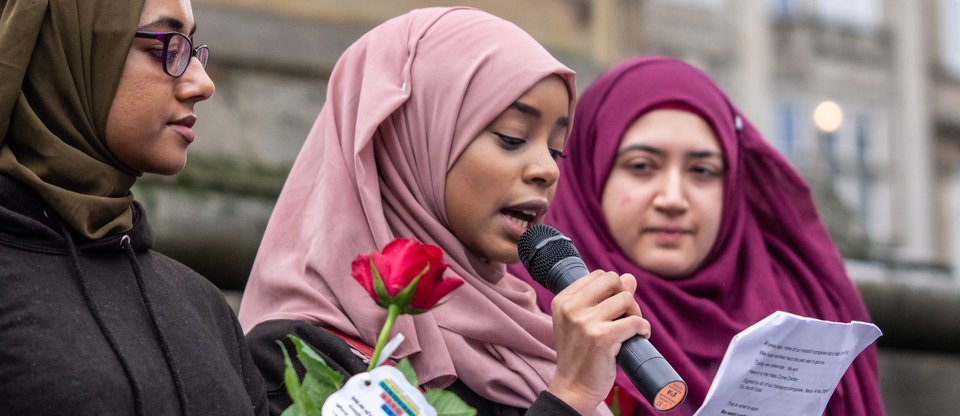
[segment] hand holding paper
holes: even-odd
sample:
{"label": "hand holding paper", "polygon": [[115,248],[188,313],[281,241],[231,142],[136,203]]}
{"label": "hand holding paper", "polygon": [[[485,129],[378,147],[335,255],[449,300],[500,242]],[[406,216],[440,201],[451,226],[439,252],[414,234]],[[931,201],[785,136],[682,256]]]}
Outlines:
{"label": "hand holding paper", "polygon": [[695,415],[753,416],[766,415],[796,416],[807,415],[817,416],[822,414],[837,384],[855,357],[882,334],[875,325],[863,322],[837,323],[803,317],[781,311],[777,311],[738,334],[732,340],[702,407]]}

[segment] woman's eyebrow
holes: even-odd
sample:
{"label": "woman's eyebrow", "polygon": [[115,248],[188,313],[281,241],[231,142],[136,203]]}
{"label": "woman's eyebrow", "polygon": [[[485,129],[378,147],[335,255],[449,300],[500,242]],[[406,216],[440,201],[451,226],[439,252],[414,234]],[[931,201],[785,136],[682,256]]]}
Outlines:
{"label": "woman's eyebrow", "polygon": [[[140,29],[161,28],[170,28],[181,33],[185,25],[182,21],[176,18],[172,17],[168,17],[164,16],[157,19],[141,27]],[[195,34],[198,26],[194,25],[189,34],[191,36]]]}
{"label": "woman's eyebrow", "polygon": [[[509,108],[518,111],[523,114],[534,118],[539,119],[542,117],[541,111],[534,107],[523,103],[518,101],[512,103]],[[569,127],[569,117],[562,117],[557,120],[556,125],[559,127],[564,128]]]}
{"label": "woman's eyebrow", "polygon": [[526,115],[536,118],[541,118],[542,114],[539,110],[529,105],[517,101],[513,103],[508,107],[514,109]]}
{"label": "woman's eyebrow", "polygon": [[[639,151],[651,153],[660,156],[667,154],[663,149],[643,144],[633,144],[620,149],[617,153],[617,158],[632,151]],[[722,159],[722,153],[710,150],[699,150],[697,151],[692,151],[686,152],[685,156],[688,158],[694,158],[698,159],[715,157]]]}
{"label": "woman's eyebrow", "polygon": [[688,158],[709,158],[714,157],[722,159],[722,154],[718,152],[707,150],[701,151],[692,151],[687,153]]}
{"label": "woman's eyebrow", "polygon": [[620,149],[617,153],[618,157],[623,155],[632,151],[641,151],[651,153],[658,155],[664,155],[665,151],[661,149],[652,146],[640,144],[633,144]]}

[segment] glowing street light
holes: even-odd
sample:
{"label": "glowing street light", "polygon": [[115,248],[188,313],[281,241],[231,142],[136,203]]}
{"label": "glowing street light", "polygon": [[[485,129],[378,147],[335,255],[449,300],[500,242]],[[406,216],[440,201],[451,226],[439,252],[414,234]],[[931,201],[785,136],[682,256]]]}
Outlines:
{"label": "glowing street light", "polygon": [[843,119],[843,112],[840,106],[835,102],[831,100],[826,100],[817,105],[814,111],[814,121],[817,128],[821,131],[828,133],[834,132],[841,126]]}

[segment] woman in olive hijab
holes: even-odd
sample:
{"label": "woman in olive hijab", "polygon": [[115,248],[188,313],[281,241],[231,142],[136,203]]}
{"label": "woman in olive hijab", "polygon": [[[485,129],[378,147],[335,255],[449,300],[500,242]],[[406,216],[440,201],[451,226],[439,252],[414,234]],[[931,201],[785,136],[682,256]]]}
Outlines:
{"label": "woman in olive hijab", "polygon": [[204,68],[209,51],[193,44],[194,19],[189,0],[0,0],[0,303],[0,408],[4,414],[129,414],[240,415],[265,413],[263,384],[250,359],[237,320],[217,289],[201,276],[182,265],[151,250],[154,238],[141,206],[135,202],[130,188],[142,173],[174,174],[184,167],[187,146],[194,141],[195,104],[212,96],[215,88]]}

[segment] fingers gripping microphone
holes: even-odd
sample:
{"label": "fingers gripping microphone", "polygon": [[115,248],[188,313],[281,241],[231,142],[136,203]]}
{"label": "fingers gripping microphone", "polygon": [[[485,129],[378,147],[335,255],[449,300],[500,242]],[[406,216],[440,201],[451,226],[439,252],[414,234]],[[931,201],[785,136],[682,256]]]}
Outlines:
{"label": "fingers gripping microphone", "polygon": [[[518,244],[519,257],[533,279],[555,294],[589,273],[578,252],[569,239],[555,229],[547,225],[540,224],[529,228],[521,237]],[[620,351],[617,356],[617,363],[647,400],[659,411],[669,411],[681,403],[686,395],[686,384],[669,364],[648,340],[640,336],[634,336],[622,343]]]}

